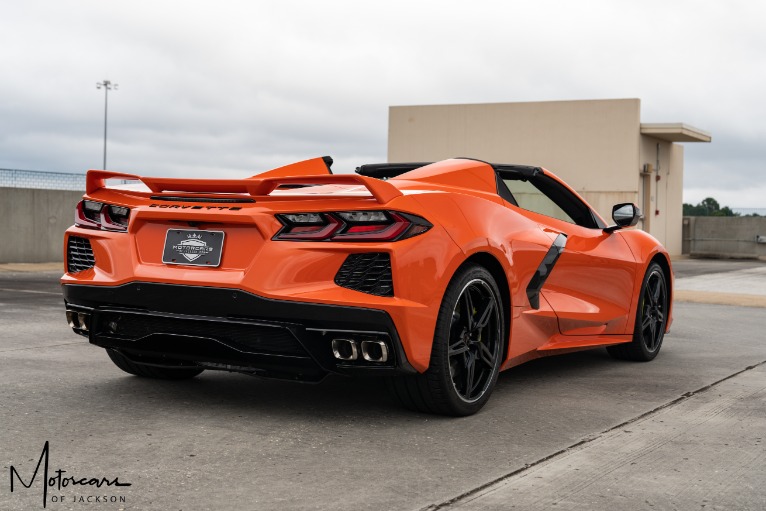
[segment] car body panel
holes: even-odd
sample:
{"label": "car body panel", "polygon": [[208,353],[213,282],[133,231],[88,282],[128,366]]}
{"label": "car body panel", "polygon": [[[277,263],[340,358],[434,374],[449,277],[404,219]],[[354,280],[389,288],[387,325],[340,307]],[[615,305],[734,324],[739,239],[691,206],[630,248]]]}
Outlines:
{"label": "car body panel", "polygon": [[[644,272],[653,258],[663,258],[669,269],[669,258],[660,244],[648,234],[634,230],[612,232],[579,226],[517,207],[499,196],[493,166],[470,159],[454,159],[428,165],[385,181],[359,175],[332,175],[325,159],[317,158],[239,180],[199,180],[140,177],[103,171],[89,171],[86,200],[130,208],[130,220],[125,233],[73,226],[65,232],[64,257],[70,236],[90,239],[96,266],[77,272],[68,272],[60,279],[63,286],[101,286],[118,293],[122,286],[142,283],[240,291],[290,307],[300,303],[379,311],[389,318],[402,353],[399,367],[424,372],[429,366],[435,326],[444,295],[453,276],[465,262],[491,257],[509,294],[504,313],[509,324],[503,369],[539,356],[631,341],[637,300]],[[275,215],[296,212],[322,213],[365,210],[399,212],[425,218],[432,226],[424,233],[407,239],[380,242],[324,241],[283,241],[274,239],[283,225]],[[161,262],[166,231],[181,228],[225,231],[222,259],[218,267],[171,265]],[[391,262],[394,296],[379,296],[339,286],[334,279],[349,256],[370,252],[388,254]],[[526,290],[559,233],[567,234],[567,245],[541,289],[539,308],[532,307]],[[146,189],[106,187],[108,179],[136,180]],[[251,320],[269,321],[253,309]],[[98,309],[94,302],[70,305]],[[222,198],[240,202],[218,203],[211,200]],[[303,325],[315,329],[315,317]],[[540,170],[560,182],[551,172]]]}

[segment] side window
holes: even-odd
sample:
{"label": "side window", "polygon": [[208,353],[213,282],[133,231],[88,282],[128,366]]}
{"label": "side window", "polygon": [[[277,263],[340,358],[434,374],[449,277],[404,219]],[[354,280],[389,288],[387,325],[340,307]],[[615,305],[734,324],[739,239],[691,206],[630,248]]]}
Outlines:
{"label": "side window", "polygon": [[571,223],[576,224],[577,222],[552,200],[536,187],[529,181],[505,179],[504,182],[511,192],[519,207],[530,211]]}
{"label": "side window", "polygon": [[584,202],[555,180],[543,174],[537,174],[531,177],[514,175],[503,175],[503,182],[510,191],[519,207],[537,213],[588,228],[603,228],[602,222],[598,221],[590,209]]}

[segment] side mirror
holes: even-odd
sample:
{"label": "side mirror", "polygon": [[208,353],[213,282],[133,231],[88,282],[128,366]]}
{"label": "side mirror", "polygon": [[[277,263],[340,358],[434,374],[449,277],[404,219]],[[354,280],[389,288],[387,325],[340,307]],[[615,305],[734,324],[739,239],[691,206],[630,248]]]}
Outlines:
{"label": "side mirror", "polygon": [[605,228],[605,231],[612,232],[618,229],[626,227],[631,227],[636,225],[641,217],[641,211],[634,203],[622,203],[613,206],[612,217],[616,225]]}

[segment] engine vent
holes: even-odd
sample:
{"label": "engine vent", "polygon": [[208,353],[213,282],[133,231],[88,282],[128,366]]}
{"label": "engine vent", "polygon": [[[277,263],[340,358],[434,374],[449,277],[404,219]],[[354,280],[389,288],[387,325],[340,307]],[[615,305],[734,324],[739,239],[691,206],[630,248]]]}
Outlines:
{"label": "engine vent", "polygon": [[67,246],[67,271],[70,273],[76,273],[94,267],[95,260],[92,248],[89,239],[75,236],[69,236]]}
{"label": "engine vent", "polygon": [[393,296],[393,287],[390,255],[386,253],[362,253],[348,255],[335,277],[335,283],[339,286],[358,291],[379,296]]}

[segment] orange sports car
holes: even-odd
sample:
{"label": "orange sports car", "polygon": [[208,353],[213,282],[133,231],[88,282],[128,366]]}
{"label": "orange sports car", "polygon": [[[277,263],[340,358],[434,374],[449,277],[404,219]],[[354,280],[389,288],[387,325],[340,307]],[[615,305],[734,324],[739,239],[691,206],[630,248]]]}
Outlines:
{"label": "orange sports car", "polygon": [[580,196],[548,170],[532,166],[493,164],[464,157],[439,162],[363,165],[353,174],[332,174],[329,156],[292,164],[245,179],[198,180],[146,177],[96,170],[88,171],[86,195],[76,208],[75,225],[65,232],[66,274],[62,277],[67,319],[74,331],[102,348],[120,369],[138,376],[169,379],[192,378],[207,368],[314,383],[331,373],[381,375],[404,405],[420,411],[465,416],[476,412],[488,401],[500,371],[538,357],[604,346],[616,358],[647,361],[657,356],[671,321],[672,270],[668,254],[654,237],[634,227],[642,215],[634,204],[616,204],[613,209],[614,225],[608,225]]}

